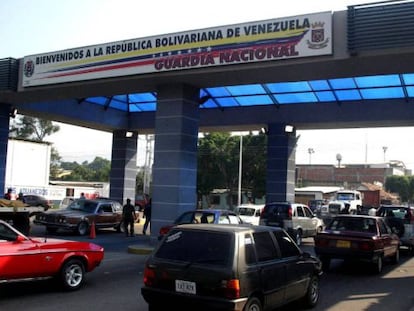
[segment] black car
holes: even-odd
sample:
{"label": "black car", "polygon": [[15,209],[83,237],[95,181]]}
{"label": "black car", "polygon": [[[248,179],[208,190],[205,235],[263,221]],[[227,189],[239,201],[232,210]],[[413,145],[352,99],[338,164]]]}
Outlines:
{"label": "black car", "polygon": [[148,310],[180,310],[184,307],[189,310],[271,310],[290,301],[301,300],[305,306],[312,307],[317,304],[319,297],[319,281],[321,273],[321,262],[316,258],[302,251],[284,230],[280,228],[261,226],[213,224],[186,224],[173,227],[147,260],[144,272],[144,285],[140,290],[148,306]]}
{"label": "black car", "polygon": [[411,252],[414,253],[414,207],[401,205],[382,205],[376,210],[376,215],[384,218],[387,224],[397,233],[400,238],[401,246],[408,247]]}
{"label": "black car", "polygon": [[23,202],[28,205],[31,206],[39,206],[44,207],[44,209],[45,211],[53,207],[53,205],[51,201],[47,199],[43,196],[39,195],[35,195],[29,194],[31,195],[23,195]]}

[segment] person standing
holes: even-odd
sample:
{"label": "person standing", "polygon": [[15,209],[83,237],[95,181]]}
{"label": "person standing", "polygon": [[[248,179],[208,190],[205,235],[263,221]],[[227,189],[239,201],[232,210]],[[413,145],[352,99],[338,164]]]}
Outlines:
{"label": "person standing", "polygon": [[147,202],[146,206],[145,207],[144,212],[145,222],[143,228],[143,235],[147,235],[146,234],[147,229],[150,224],[151,220],[151,216],[152,202],[152,198],[150,198]]}
{"label": "person standing", "polygon": [[126,203],[123,207],[123,224],[125,229],[125,233],[127,237],[130,236],[134,236],[134,225],[136,218],[135,207],[131,204],[131,200],[127,197]]}

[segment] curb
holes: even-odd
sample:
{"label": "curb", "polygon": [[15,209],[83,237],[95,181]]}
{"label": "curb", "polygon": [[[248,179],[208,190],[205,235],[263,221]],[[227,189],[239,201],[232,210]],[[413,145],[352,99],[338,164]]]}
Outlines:
{"label": "curb", "polygon": [[147,255],[151,254],[154,249],[153,247],[139,246],[129,246],[128,249],[128,253],[142,255]]}

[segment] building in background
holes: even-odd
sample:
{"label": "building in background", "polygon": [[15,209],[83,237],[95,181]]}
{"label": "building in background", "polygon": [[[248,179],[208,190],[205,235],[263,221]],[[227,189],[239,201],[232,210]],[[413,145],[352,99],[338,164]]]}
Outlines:
{"label": "building in background", "polygon": [[402,161],[390,161],[382,164],[354,164],[337,166],[331,165],[296,165],[296,187],[323,186],[337,186],[352,189],[356,189],[363,183],[379,184],[384,185],[387,177],[395,175],[400,176],[407,176],[412,175],[412,171],[407,169]]}

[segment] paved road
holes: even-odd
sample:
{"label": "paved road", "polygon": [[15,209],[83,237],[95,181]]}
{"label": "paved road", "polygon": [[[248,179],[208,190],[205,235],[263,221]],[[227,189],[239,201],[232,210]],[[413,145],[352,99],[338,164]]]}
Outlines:
{"label": "paved road", "polygon": [[[67,310],[86,311],[99,310],[103,311],[122,310],[147,311],[147,306],[140,294],[144,263],[147,255],[139,255],[127,253],[128,246],[139,243],[148,238],[140,235],[129,239],[123,235],[112,230],[105,230],[97,233],[97,237],[93,241],[104,246],[106,251],[104,261],[101,266],[87,276],[87,282],[83,288],[75,292],[61,292],[51,281],[0,285],[0,310],[14,310],[46,311]],[[362,265],[358,267],[344,265],[338,261],[334,261],[330,270],[323,275],[321,282],[321,299],[314,311],[362,311],[408,311],[414,306],[414,258],[403,252],[400,264],[396,265],[386,265],[381,275],[373,275]],[[283,311],[300,311],[304,310],[299,304],[292,304],[278,310]],[[306,251],[313,252],[313,246],[312,239],[305,239],[302,248]],[[81,237],[59,234],[58,237],[82,240],[91,240],[87,237]],[[44,232],[43,228],[34,228],[34,232]]]}

